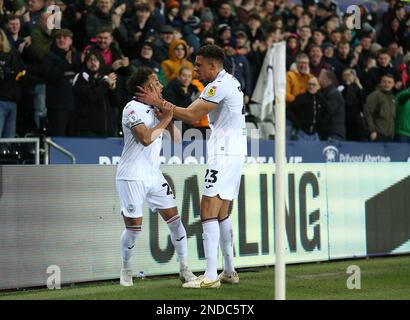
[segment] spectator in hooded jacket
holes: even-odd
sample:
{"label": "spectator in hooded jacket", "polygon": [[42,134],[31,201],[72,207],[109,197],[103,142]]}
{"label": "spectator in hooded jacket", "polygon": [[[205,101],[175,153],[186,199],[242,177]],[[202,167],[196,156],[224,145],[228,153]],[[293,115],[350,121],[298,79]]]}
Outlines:
{"label": "spectator in hooded jacket", "polygon": [[53,36],[54,40],[50,51],[45,58],[43,64],[46,77],[46,102],[48,118],[48,125],[49,135],[54,136],[66,136],[70,134],[70,125],[72,114],[74,110],[74,100],[72,86],[74,77],[81,69],[81,61],[80,54],[72,45],[72,41],[73,35],[71,31],[67,29],[56,29]]}
{"label": "spectator in hooded jacket", "polygon": [[72,128],[74,135],[81,136],[115,136],[113,123],[115,114],[112,109],[116,107],[117,100],[115,96],[116,92],[115,88],[117,76],[114,72],[106,76],[102,73],[103,61],[100,55],[96,52],[89,52],[85,57],[83,65],[83,71],[75,76],[73,83],[73,92],[75,105],[75,109],[73,117]]}
{"label": "spectator in hooded jacket", "polygon": [[186,42],[182,39],[178,39],[173,41],[170,45],[169,50],[169,59],[165,60],[160,64],[168,81],[170,81],[178,76],[179,71],[181,67],[186,67],[194,71],[194,67],[192,63],[188,60],[189,52],[189,48]]}

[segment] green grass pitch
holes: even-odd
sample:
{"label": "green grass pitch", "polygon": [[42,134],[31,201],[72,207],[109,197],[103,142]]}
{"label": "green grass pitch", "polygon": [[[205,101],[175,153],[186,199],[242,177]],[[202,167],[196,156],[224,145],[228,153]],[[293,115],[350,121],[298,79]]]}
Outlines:
{"label": "green grass pitch", "polygon": [[[394,257],[363,259],[293,265],[287,265],[287,299],[361,300],[374,299],[410,299],[410,256],[396,256]],[[61,290],[34,289],[19,291],[0,292],[0,300],[32,299],[91,300],[107,299],[158,300],[248,300],[256,299],[265,300],[274,298],[274,267],[267,268],[245,269],[239,271],[241,282],[237,285],[222,284],[221,288],[204,290],[182,289],[178,276],[151,277],[143,280],[135,279],[133,287],[125,288],[120,286],[118,280],[63,286]],[[346,271],[350,265],[356,265],[360,267],[361,273],[361,289],[349,290],[346,283],[349,276]]]}

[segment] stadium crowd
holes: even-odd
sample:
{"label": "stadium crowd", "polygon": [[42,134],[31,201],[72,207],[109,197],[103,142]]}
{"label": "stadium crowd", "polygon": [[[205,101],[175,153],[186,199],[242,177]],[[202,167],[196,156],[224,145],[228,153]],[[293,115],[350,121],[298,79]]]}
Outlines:
{"label": "stadium crowd", "polygon": [[[357,16],[343,12],[335,0],[304,0],[299,4],[284,0],[181,0],[0,0],[0,137],[24,136],[29,133],[46,134],[52,136],[122,136],[120,117],[123,106],[133,97],[126,89],[126,82],[130,75],[141,66],[152,67],[165,87],[163,94],[167,100],[181,107],[186,107],[199,96],[205,84],[196,79],[194,67],[195,55],[201,45],[213,43],[220,45],[226,54],[225,69],[236,77],[243,87],[245,105],[249,105],[268,48],[275,42],[285,40],[287,47],[287,134],[289,139],[304,140],[331,139],[357,141],[396,141],[410,142],[410,17],[403,3],[397,0],[388,0],[387,10],[380,12],[377,1],[370,6],[360,5],[359,27],[351,28],[357,21]],[[202,129],[207,128],[209,122],[204,118],[192,126]]]}

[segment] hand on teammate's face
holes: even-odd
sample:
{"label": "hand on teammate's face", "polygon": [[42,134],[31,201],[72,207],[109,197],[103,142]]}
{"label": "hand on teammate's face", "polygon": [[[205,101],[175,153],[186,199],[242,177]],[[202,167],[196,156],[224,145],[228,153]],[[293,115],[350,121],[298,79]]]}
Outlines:
{"label": "hand on teammate's face", "polygon": [[137,88],[138,92],[136,94],[138,100],[143,103],[149,105],[153,105],[155,101],[156,94],[154,92],[146,90],[145,88],[138,86]]}

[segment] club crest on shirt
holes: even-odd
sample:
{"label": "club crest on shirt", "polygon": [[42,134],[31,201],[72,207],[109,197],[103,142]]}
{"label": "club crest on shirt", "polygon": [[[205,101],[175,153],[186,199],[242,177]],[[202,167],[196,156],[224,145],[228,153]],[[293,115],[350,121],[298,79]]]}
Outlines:
{"label": "club crest on shirt", "polygon": [[217,87],[215,86],[210,87],[207,91],[207,96],[210,97],[214,96],[216,92]]}
{"label": "club crest on shirt", "polygon": [[133,213],[135,210],[135,206],[133,204],[129,204],[127,207],[127,211],[130,213]]}

